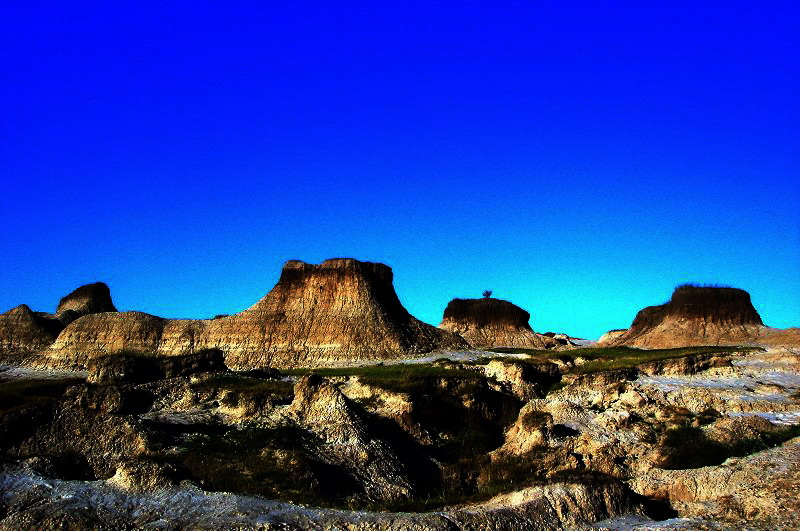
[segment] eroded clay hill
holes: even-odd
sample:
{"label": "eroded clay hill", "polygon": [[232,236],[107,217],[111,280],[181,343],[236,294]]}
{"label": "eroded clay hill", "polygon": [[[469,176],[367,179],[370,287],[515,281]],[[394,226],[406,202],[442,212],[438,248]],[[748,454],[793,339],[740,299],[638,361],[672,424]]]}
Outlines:
{"label": "eroded clay hill", "polygon": [[0,352],[33,351],[45,348],[52,344],[65,326],[81,316],[99,312],[117,312],[112,302],[109,289],[106,284],[100,282],[81,286],[61,299],[55,314],[33,311],[29,306],[22,304],[0,315]]}
{"label": "eroded clay hill", "polygon": [[439,328],[459,334],[476,347],[512,347],[547,348],[555,345],[555,339],[534,332],[529,323],[530,316],[528,312],[508,301],[499,299],[485,297],[480,299],[454,299],[449,302],[444,312],[443,318]]}
{"label": "eroded clay hill", "polygon": [[625,331],[606,334],[602,343],[610,345],[623,345],[650,348],[666,348],[695,345],[731,345],[755,342],[766,331],[761,318],[752,304],[749,293],[740,289],[725,287],[705,287],[684,285],[676,288],[668,302],[662,305],[646,307],[638,312],[630,328]]}
{"label": "eroded clay hill", "polygon": [[94,356],[125,350],[131,350],[169,355],[186,354],[205,348],[217,348],[225,352],[227,364],[233,368],[320,366],[357,361],[395,359],[439,349],[462,349],[470,346],[462,338],[417,320],[401,304],[394,290],[392,269],[386,265],[347,259],[332,259],[316,265],[294,260],[286,263],[276,286],[263,298],[250,308],[238,314],[209,320],[184,320],[166,319],[139,312],[89,315],[71,323],[48,351],[49,357],[72,359],[78,366]]}

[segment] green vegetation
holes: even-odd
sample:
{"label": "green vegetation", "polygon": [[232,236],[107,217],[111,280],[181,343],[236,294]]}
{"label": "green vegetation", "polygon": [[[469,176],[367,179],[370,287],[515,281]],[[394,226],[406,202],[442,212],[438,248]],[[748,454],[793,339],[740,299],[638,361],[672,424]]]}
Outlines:
{"label": "green vegetation", "polygon": [[[645,350],[626,347],[616,347],[605,349],[586,349],[594,352],[586,352],[582,350],[580,355],[590,361],[573,369],[576,374],[585,374],[603,371],[632,368],[645,363],[680,358],[697,355],[714,354],[730,354],[749,351],[764,350],[758,347],[723,347],[699,346],[668,349],[661,349]],[[610,352],[596,352],[598,351],[612,351]]]}
{"label": "green vegetation", "polygon": [[358,377],[365,384],[379,387],[388,391],[403,393],[411,393],[429,388],[432,380],[443,378],[452,379],[457,379],[467,382],[477,382],[482,379],[482,375],[476,371],[460,368],[451,369],[439,366],[434,363],[374,365],[356,367],[304,369],[297,369],[283,370],[282,373],[289,375],[303,375],[313,372],[326,378]]}
{"label": "green vegetation", "polygon": [[195,382],[191,384],[194,389],[199,390],[212,391],[229,390],[254,395],[269,395],[276,398],[291,399],[293,395],[293,391],[294,383],[287,381],[255,378],[234,374],[236,373],[214,373],[206,378]]}
{"label": "green vegetation", "polygon": [[179,461],[192,478],[204,488],[215,491],[227,491],[264,496],[269,498],[298,503],[324,504],[330,499],[328,495],[335,492],[335,475],[325,469],[329,466],[309,458],[304,450],[319,444],[312,434],[294,425],[286,424],[271,426],[249,424],[238,430],[232,430],[222,435],[217,434],[207,435],[195,434],[178,456]]}
{"label": "green vegetation", "polygon": [[[495,353],[527,354],[530,358],[519,358],[514,361],[526,363],[541,363],[558,359],[565,362],[574,361],[578,357],[589,361],[571,369],[570,373],[579,374],[585,374],[606,371],[632,368],[645,363],[705,354],[730,354],[742,352],[761,351],[765,349],[758,347],[728,346],[697,346],[667,349],[654,349],[650,350],[627,347],[589,347],[566,351],[553,351],[533,349],[513,348],[502,348],[490,349]],[[488,357],[478,360],[478,363],[487,363],[495,358]]]}
{"label": "green vegetation", "polygon": [[667,430],[662,439],[663,450],[665,455],[659,466],[665,469],[687,469],[718,465],[731,457],[743,457],[781,444],[795,437],[800,436],[800,425],[794,425],[776,428],[767,432],[760,433],[758,437],[742,439],[731,445],[726,445],[708,438],[703,430],[699,427],[683,425],[674,427]]}

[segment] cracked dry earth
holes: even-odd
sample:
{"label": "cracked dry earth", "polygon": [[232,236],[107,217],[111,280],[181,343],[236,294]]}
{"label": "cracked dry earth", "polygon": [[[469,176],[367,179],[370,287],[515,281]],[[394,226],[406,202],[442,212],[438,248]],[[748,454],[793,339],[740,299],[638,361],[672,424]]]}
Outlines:
{"label": "cracked dry earth", "polygon": [[800,352],[776,347],[767,351],[703,354],[642,364],[635,368],[580,374],[580,350],[546,361],[517,356],[471,361],[454,352],[451,360],[407,365],[404,380],[381,379],[366,371],[342,369],[316,375],[220,373],[196,374],[145,382],[86,383],[86,373],[28,371],[12,368],[0,373],[0,390],[38,381],[35,394],[15,395],[1,407],[0,529],[158,528],[335,529],[736,529],[792,529],[800,527],[800,394]]}

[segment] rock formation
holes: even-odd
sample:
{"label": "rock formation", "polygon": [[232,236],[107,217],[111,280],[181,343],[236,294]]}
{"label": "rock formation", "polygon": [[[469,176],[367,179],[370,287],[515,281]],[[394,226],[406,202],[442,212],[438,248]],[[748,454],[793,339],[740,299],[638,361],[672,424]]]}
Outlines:
{"label": "rock formation", "polygon": [[56,314],[61,321],[67,324],[81,316],[96,313],[113,312],[117,311],[112,301],[109,288],[105,283],[99,282],[88,284],[79,287],[61,299],[56,310]]}
{"label": "rock formation", "polygon": [[33,312],[25,303],[0,315],[0,353],[19,351],[36,351],[47,347],[53,343],[65,326],[81,316],[98,312],[117,312],[112,302],[108,286],[102,282],[81,286],[61,299],[55,314]]}
{"label": "rock formation", "polygon": [[601,345],[605,345],[609,344],[627,332],[627,329],[615,329],[608,331],[604,334],[597,340],[597,344]]}
{"label": "rock formation", "polygon": [[47,347],[53,342],[63,327],[59,320],[41,315],[32,311],[27,305],[23,304],[12,309],[0,315],[0,351],[33,350]]}
{"label": "rock formation", "polygon": [[764,328],[762,320],[752,304],[748,293],[740,289],[724,287],[703,287],[691,285],[683,285],[676,288],[670,300],[665,304],[647,307],[638,312],[630,328],[620,334],[615,333],[605,334],[602,345],[623,345],[650,348],[668,348],[695,345],[727,345],[749,343],[757,339]]}
{"label": "rock formation", "polygon": [[365,498],[374,500],[408,499],[414,491],[402,465],[387,443],[371,434],[363,414],[359,413],[341,391],[326,380],[313,373],[302,378],[296,383],[294,399],[287,411],[298,423],[316,435],[323,443],[318,451],[325,462],[349,468],[352,474],[363,487]]}
{"label": "rock formation", "polygon": [[546,348],[555,346],[556,342],[553,338],[535,333],[529,323],[530,313],[506,300],[485,297],[481,299],[454,299],[449,302],[444,312],[443,319],[439,327],[445,330],[457,333],[477,347],[513,347]]}
{"label": "rock formation", "polygon": [[234,368],[321,366],[354,361],[395,359],[439,349],[461,349],[470,347],[462,338],[424,323],[411,316],[400,302],[394,290],[392,269],[385,265],[348,259],[331,259],[317,266],[294,260],[286,263],[276,286],[263,298],[250,308],[238,314],[209,320],[171,320],[137,312],[94,314],[69,324],[49,351],[52,358],[70,358],[81,364],[89,357],[126,350],[174,355],[190,353],[203,348],[217,348],[225,352],[227,365]]}

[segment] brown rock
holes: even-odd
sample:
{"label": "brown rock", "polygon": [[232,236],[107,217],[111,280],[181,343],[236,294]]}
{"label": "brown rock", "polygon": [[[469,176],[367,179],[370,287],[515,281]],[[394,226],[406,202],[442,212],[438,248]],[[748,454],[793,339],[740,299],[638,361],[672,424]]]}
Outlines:
{"label": "brown rock", "polygon": [[55,339],[63,326],[59,321],[33,312],[28,306],[23,304],[0,315],[0,351],[27,350],[34,350],[44,348],[51,344]]}
{"label": "brown rock", "polygon": [[36,351],[47,347],[52,344],[66,325],[84,315],[99,312],[116,312],[112,303],[108,286],[102,282],[81,286],[60,300],[56,314],[34,312],[26,305],[21,305],[0,315],[0,352],[27,351]]}
{"label": "brown rock", "polygon": [[347,259],[331,259],[317,266],[294,260],[287,262],[276,286],[254,306],[236,315],[208,320],[169,320],[138,312],[95,314],[70,323],[47,354],[55,358],[78,357],[82,359],[127,349],[168,355],[187,354],[203,348],[218,348],[226,354],[226,362],[231,368],[246,369],[272,366],[281,368],[326,366],[345,362],[401,358],[438,349],[462,349],[470,346],[462,338],[419,321],[409,314],[399,301],[392,285],[393,271],[386,265]]}
{"label": "brown rock", "polygon": [[634,491],[651,498],[668,500],[681,517],[701,516],[738,528],[742,527],[765,529],[796,529],[800,522],[800,438],[795,438],[781,446],[739,459],[730,459],[721,465],[689,470],[663,470],[655,468],[631,480],[630,485]]}
{"label": "brown rock", "polygon": [[545,348],[554,346],[558,343],[552,338],[535,333],[529,324],[530,314],[526,311],[508,301],[493,298],[471,299],[457,299],[450,300],[445,310],[440,328],[460,335],[476,347],[495,347],[499,346],[514,347]]}
{"label": "brown rock", "polygon": [[606,335],[603,343],[607,345],[623,345],[650,348],[669,348],[694,345],[733,345],[753,342],[758,337],[763,326],[760,316],[751,303],[749,294],[741,289],[722,287],[700,287],[692,285],[684,285],[676,288],[669,302],[658,306],[646,307],[639,312],[628,330],[621,334]]}
{"label": "brown rock", "polygon": [[295,387],[295,396],[287,411],[288,415],[321,439],[324,445],[318,450],[319,456],[323,461],[346,467],[362,482],[366,498],[376,500],[408,499],[414,490],[403,466],[387,442],[374,436],[370,431],[366,420],[360,412],[353,408],[351,403],[341,391],[324,378],[312,373],[300,378]]}

